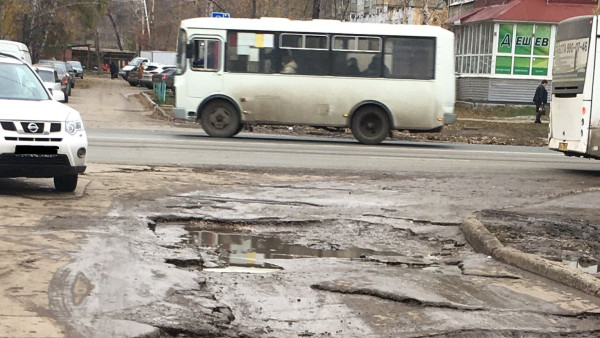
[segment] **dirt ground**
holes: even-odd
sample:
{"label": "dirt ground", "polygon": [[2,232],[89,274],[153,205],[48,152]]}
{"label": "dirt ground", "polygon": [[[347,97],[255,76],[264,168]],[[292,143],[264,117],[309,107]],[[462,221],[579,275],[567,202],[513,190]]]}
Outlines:
{"label": "dirt ground", "polygon": [[[531,146],[546,146],[548,142],[548,117],[543,115],[541,124],[534,124],[534,107],[524,106],[499,105],[495,106],[475,106],[471,104],[457,104],[456,111],[458,120],[454,124],[444,127],[440,133],[412,133],[404,131],[393,131],[393,139],[399,141],[415,141],[449,143],[489,144],[500,145]],[[269,134],[274,134],[339,138],[353,138],[350,129],[331,130],[302,126],[272,126],[261,125],[252,127],[252,131]],[[162,108],[172,120],[171,106],[162,106]],[[177,124],[195,127],[196,123],[176,121]],[[156,113],[155,118],[165,118]],[[145,101],[140,95],[140,100]]]}

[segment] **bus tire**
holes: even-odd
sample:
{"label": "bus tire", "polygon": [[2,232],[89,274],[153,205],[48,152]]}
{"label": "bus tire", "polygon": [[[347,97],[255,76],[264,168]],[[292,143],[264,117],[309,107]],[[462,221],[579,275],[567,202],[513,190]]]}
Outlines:
{"label": "bus tire", "polygon": [[201,117],[200,119],[201,125],[204,130],[209,136],[225,138],[234,136],[241,130],[240,126],[241,124],[239,115],[235,108],[228,102],[221,100],[217,100],[207,104],[202,111]]}
{"label": "bus tire", "polygon": [[388,136],[390,131],[390,124],[386,113],[381,108],[374,106],[364,106],[354,113],[351,123],[351,129],[354,136],[360,143],[367,144],[378,144]]}

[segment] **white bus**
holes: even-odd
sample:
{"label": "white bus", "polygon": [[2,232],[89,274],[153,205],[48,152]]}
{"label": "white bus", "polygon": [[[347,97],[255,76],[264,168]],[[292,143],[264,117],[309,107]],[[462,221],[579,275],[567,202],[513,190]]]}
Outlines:
{"label": "white bus", "polygon": [[550,149],[562,152],[566,155],[600,159],[600,58],[598,46],[600,35],[600,29],[597,16],[582,16],[563,21],[558,24],[554,59],[552,89],[552,107],[550,117],[549,144]]}
{"label": "white bus", "polygon": [[280,18],[239,19],[196,18],[182,21],[178,39],[178,70],[175,79],[175,103],[174,114],[177,118],[198,121],[208,135],[216,137],[230,137],[239,133],[244,125],[268,124],[273,125],[303,125],[327,128],[350,128],[356,139],[363,144],[378,144],[395,130],[408,130],[414,132],[440,132],[443,126],[455,122],[454,35],[441,27],[425,26],[352,23],[329,20],[298,21]]}

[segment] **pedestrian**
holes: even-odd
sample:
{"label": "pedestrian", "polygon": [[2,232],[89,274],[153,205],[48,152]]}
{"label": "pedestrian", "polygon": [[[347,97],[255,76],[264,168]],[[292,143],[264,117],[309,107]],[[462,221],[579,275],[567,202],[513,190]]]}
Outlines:
{"label": "pedestrian", "polygon": [[547,80],[542,80],[540,85],[537,88],[533,100],[536,106],[536,118],[534,123],[541,123],[541,115],[545,115],[546,108],[545,106],[547,103],[547,98],[548,94],[545,88],[548,82]]}
{"label": "pedestrian", "polygon": [[139,65],[138,70],[138,84],[141,84],[142,79],[145,67],[145,63],[143,63]]}
{"label": "pedestrian", "polygon": [[282,68],[281,73],[290,74],[295,74],[297,71],[298,66],[296,62],[292,59],[292,57],[288,55],[284,55],[282,58]]}
{"label": "pedestrian", "polygon": [[111,79],[114,79],[118,77],[118,66],[113,62],[115,61],[111,61],[110,67]]}

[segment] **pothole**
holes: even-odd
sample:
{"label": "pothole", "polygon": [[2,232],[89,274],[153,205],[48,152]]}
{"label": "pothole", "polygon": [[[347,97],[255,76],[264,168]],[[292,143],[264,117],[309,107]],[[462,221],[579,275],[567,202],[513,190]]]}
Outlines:
{"label": "pothole", "polygon": [[330,240],[315,239],[298,243],[293,242],[294,235],[298,230],[297,226],[306,227],[312,226],[307,224],[290,224],[269,221],[261,226],[268,229],[265,233],[257,234],[247,232],[258,224],[245,222],[201,221],[196,220],[189,223],[177,221],[153,223],[149,226],[163,241],[161,245],[166,248],[173,248],[176,256],[167,258],[166,262],[185,269],[196,269],[204,271],[258,273],[268,273],[282,270],[286,264],[277,265],[277,262],[283,260],[318,258],[363,259],[384,264],[405,264],[411,267],[428,267],[433,263],[422,257],[411,258],[396,252],[348,246],[348,243],[334,243]]}
{"label": "pothole", "polygon": [[217,266],[211,266],[203,270],[227,269],[233,272],[248,271],[240,268],[281,269],[283,268],[267,261],[287,259],[314,258],[339,258],[348,259],[365,258],[371,255],[397,255],[396,253],[382,252],[367,249],[357,248],[342,249],[332,243],[322,243],[316,248],[295,244],[286,243],[276,236],[260,236],[231,232],[219,232],[202,230],[200,231],[191,231],[186,243],[197,247],[202,251],[213,251],[218,257]]}

